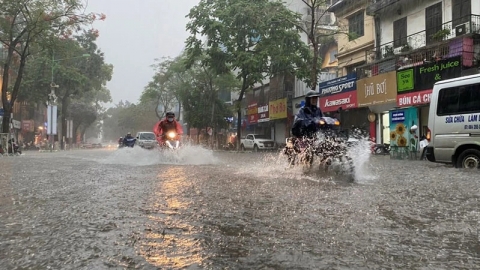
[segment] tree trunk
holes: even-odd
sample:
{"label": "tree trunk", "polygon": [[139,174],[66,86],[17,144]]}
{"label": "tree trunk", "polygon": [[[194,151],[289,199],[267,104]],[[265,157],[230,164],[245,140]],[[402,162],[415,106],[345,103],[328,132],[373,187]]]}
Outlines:
{"label": "tree trunk", "polygon": [[4,111],[2,126],[2,133],[9,133],[10,128],[9,127],[10,119],[10,115],[13,109],[10,102],[8,101],[7,96],[7,92],[9,81],[9,79],[10,63],[14,52],[13,47],[9,47],[7,57],[4,64],[3,69],[3,76],[2,87],[1,98]]}
{"label": "tree trunk", "polygon": [[238,100],[237,117],[237,139],[236,137],[237,145],[237,151],[241,150],[240,149],[241,139],[241,103],[243,99],[243,97],[247,88],[247,77],[248,76],[244,75],[242,77],[242,87],[239,96]]}
{"label": "tree trunk", "polygon": [[313,56],[313,61],[311,76],[312,85],[311,88],[312,90],[316,90],[317,84],[318,84],[317,80],[318,80],[317,74],[318,58],[319,58],[318,45],[316,41],[314,41],[313,44],[313,51],[314,49]]}
{"label": "tree trunk", "polygon": [[67,132],[67,128],[66,121],[67,117],[66,117],[68,109],[69,104],[69,100],[68,95],[69,97],[69,92],[68,89],[63,99],[62,100],[62,106],[60,119],[61,127],[61,134],[60,134],[62,137],[59,137],[60,142],[61,140],[62,146],[63,147],[64,147],[63,143],[63,136],[66,136]]}

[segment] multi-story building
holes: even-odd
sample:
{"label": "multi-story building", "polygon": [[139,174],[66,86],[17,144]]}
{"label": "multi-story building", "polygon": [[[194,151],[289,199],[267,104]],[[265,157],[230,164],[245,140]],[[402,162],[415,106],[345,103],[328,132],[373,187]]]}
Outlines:
{"label": "multi-story building", "polygon": [[478,73],[480,50],[480,0],[426,0],[422,1],[410,0],[379,0],[370,2],[365,13],[373,17],[375,22],[375,48],[365,50],[364,60],[365,64],[357,69],[358,100],[359,106],[368,107],[375,115],[375,131],[377,141],[405,146],[411,144],[409,139],[400,142],[399,138],[406,138],[401,133],[414,125],[420,127],[417,136],[425,135],[427,130],[430,93],[436,81],[471,74]]}
{"label": "multi-story building", "polygon": [[365,51],[370,50],[374,48],[374,32],[373,17],[367,15],[366,10],[369,0],[335,0],[327,10],[333,12],[338,22],[338,30],[335,36],[337,42],[338,50],[336,57],[338,60],[338,78],[320,83],[320,94],[319,105],[323,112],[340,118],[343,128],[348,129],[354,126],[370,129],[370,125],[368,119],[369,109],[360,107],[357,100],[357,68],[365,64]]}

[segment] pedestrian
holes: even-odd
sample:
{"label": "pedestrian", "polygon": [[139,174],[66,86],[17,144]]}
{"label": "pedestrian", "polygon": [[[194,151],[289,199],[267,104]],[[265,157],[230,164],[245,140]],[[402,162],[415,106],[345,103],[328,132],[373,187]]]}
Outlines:
{"label": "pedestrian", "polygon": [[420,159],[421,160],[425,160],[426,158],[426,146],[428,146],[428,141],[424,135],[422,135],[419,143],[419,146],[422,152]]}

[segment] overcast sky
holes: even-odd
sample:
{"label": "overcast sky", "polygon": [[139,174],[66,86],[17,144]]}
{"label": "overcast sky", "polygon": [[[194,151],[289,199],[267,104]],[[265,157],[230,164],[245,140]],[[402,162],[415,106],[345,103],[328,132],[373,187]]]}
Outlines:
{"label": "overcast sky", "polygon": [[113,102],[117,103],[121,100],[127,100],[131,102],[137,102],[145,86],[153,76],[153,71],[150,66],[154,63],[154,59],[168,56],[173,57],[177,56],[184,47],[184,42],[189,34],[185,29],[188,20],[186,16],[191,8],[198,4],[200,0],[88,0],[88,11],[106,14],[106,20],[93,23],[93,27],[101,32],[97,43],[105,54],[106,62],[114,65],[113,79],[106,85],[111,91]]}

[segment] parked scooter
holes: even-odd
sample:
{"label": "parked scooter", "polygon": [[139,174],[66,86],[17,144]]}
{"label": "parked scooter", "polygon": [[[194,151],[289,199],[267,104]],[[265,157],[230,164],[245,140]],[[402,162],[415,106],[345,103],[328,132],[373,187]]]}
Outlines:
{"label": "parked scooter", "polygon": [[[10,155],[21,155],[22,153],[20,146],[17,143],[16,144],[14,139],[9,139],[8,142],[7,153]],[[0,154],[4,154],[6,153],[2,153]]]}
{"label": "parked scooter", "polygon": [[390,144],[383,143],[385,144],[376,144],[373,148],[373,153],[379,155],[379,154],[383,154],[386,155],[390,153]]}

